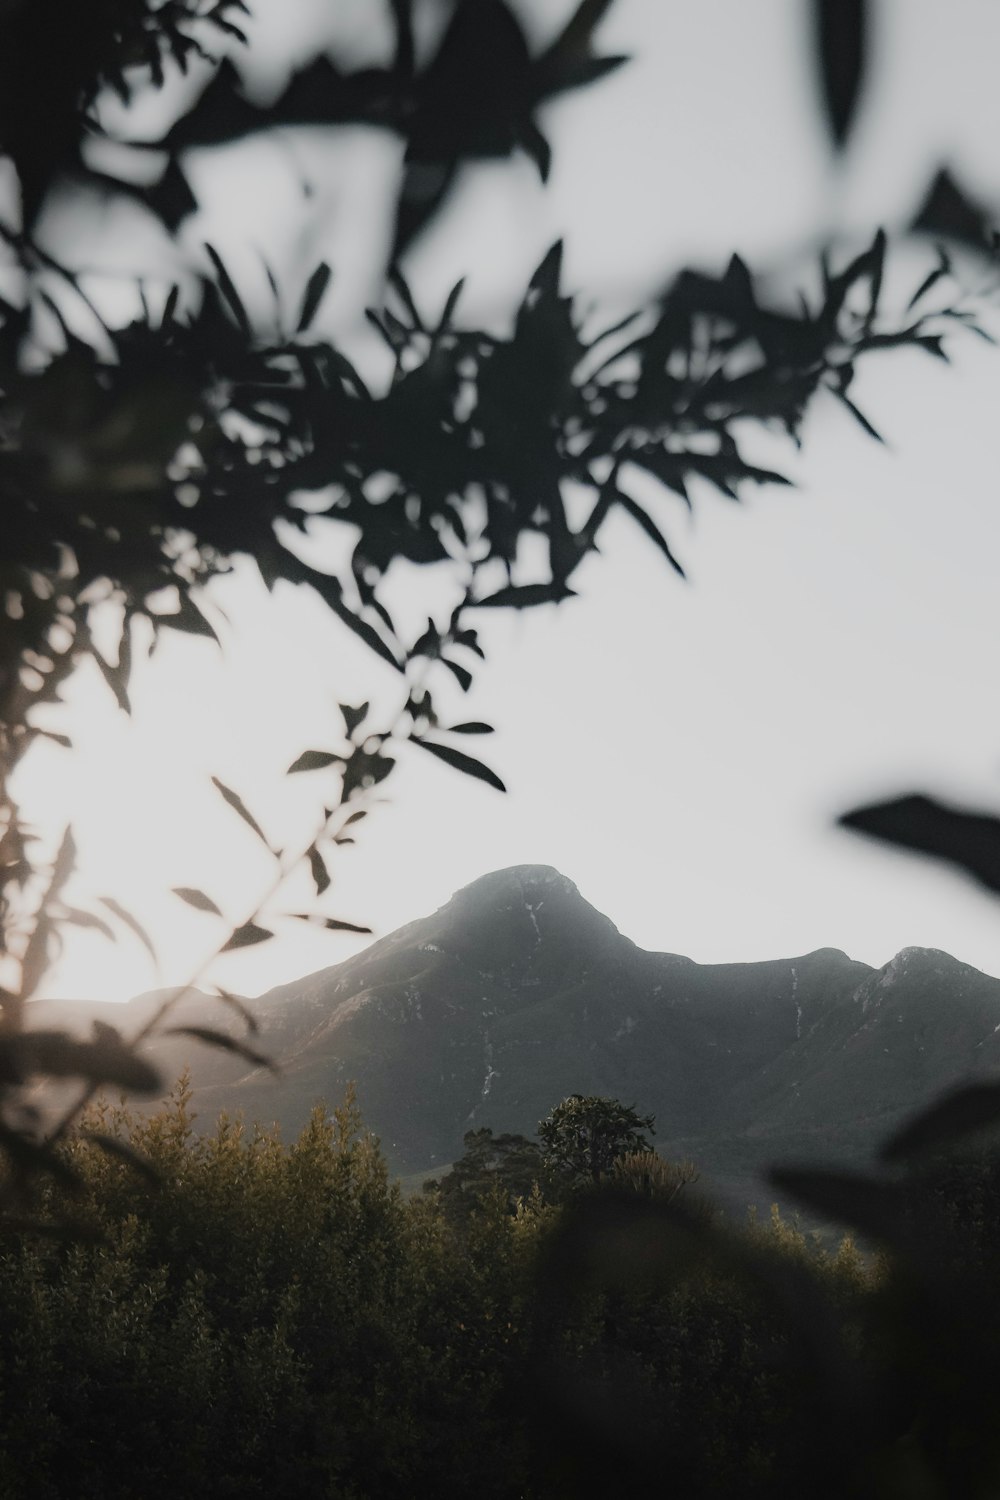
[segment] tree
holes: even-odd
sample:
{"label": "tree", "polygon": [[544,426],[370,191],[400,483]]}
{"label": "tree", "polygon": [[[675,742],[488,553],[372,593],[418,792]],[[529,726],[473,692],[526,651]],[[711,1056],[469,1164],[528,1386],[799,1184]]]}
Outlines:
{"label": "tree", "polygon": [[504,1133],[496,1137],[490,1127],[465,1132],[463,1155],[442,1178],[430,1180],[424,1184],[425,1191],[437,1193],[443,1211],[451,1223],[462,1222],[492,1192],[502,1192],[512,1212],[519,1201],[527,1198],[542,1176],[542,1155],[537,1143],[518,1133]]}
{"label": "tree", "polygon": [[539,1123],[538,1134],[542,1147],[543,1164],[556,1180],[572,1188],[589,1183],[598,1183],[612,1170],[619,1159],[633,1153],[652,1152],[652,1144],[642,1132],[654,1133],[654,1116],[640,1116],[634,1109],[612,1098],[574,1094],[563,1100]]}
{"label": "tree", "polygon": [[[884,235],[838,270],[824,262],[819,290],[794,307],[767,301],[749,268],[736,256],[722,275],[686,271],[635,317],[607,326],[586,318],[563,282],[560,244],[553,245],[534,272],[505,335],[463,323],[460,282],[439,308],[418,307],[398,258],[440,209],[463,162],[526,150],[545,179],[550,152],[535,113],[556,92],[596,83],[626,59],[602,55],[594,34],[612,0],[580,0],[548,44],[532,51],[513,5],[501,0],[458,0],[429,60],[417,56],[412,0],[387,0],[392,52],[387,67],[339,67],[317,52],[268,107],[252,102],[239,70],[242,1],[105,0],[84,12],[66,0],[16,1],[4,13],[0,140],[20,183],[20,216],[1,228],[13,274],[0,299],[0,600],[0,929],[4,1086],[53,1073],[81,1078],[80,1104],[101,1080],[151,1090],[157,1082],[127,1041],[108,1028],[85,1045],[61,1035],[20,1036],[25,1010],[68,924],[151,939],[115,899],[85,911],[65,898],[75,856],[69,830],[53,861],[40,859],[17,807],[13,772],[46,739],[70,746],[73,728],[53,730],[49,716],[70,676],[89,661],[127,713],[130,679],[165,630],[213,638],[210,583],[243,557],[267,583],[309,587],[399,683],[397,711],[376,723],[368,705],[341,704],[342,733],[300,755],[288,770],[317,779],[316,827],[298,848],[277,853],[238,790],[215,781],[220,795],[272,854],[274,880],[233,928],[208,893],[186,885],[176,895],[219,923],[218,952],[267,942],[281,920],[346,925],[325,907],[332,860],[366,814],[366,800],[411,747],[502,791],[501,776],[463,747],[492,726],[443,714],[439,682],[469,687],[482,656],[477,610],[526,609],[567,598],[612,511],[629,515],[676,573],[682,572],[656,507],[633,495],[628,474],[639,471],[692,506],[691,484],[706,483],[735,500],[746,485],[785,481],[745,458],[743,432],[755,423],[776,427],[795,443],[812,402],[832,396],[875,433],[850,396],[858,362],[907,346],[941,357],[945,332],[973,320],[968,310],[933,299],[945,262],[926,277],[905,313],[883,308]],[[174,234],[196,204],[185,153],[282,127],[352,122],[392,131],[403,141],[406,167],[393,205],[395,231],[382,304],[368,311],[392,361],[385,385],[370,386],[341,350],[310,331],[333,272],[323,263],[288,287],[286,270],[267,268],[275,304],[262,316],[212,245],[179,285],[140,285],[131,322],[105,318],[78,277],[38,241],[41,208],[67,177],[97,192],[136,198]],[[101,123],[100,98],[155,91],[197,56],[207,69],[152,146],[165,164],[160,179],[139,187],[92,165],[90,143],[129,146]],[[864,59],[864,6],[815,5],[826,104],[837,141],[845,139]],[[384,586],[390,568],[449,565],[454,592],[416,633],[394,620]],[[50,1151],[7,1110],[2,1135],[15,1169],[6,1204],[21,1203],[31,1171],[53,1168]],[[303,561],[295,545],[318,514],[349,530],[351,554],[320,567]],[[286,874],[303,862],[315,883],[316,910],[286,913],[274,904]],[[532,577],[518,567],[525,537],[542,538],[545,569]],[[925,222],[955,219],[955,191]],[[79,1102],[54,1126],[55,1139],[71,1127]],[[839,23],[849,44],[828,46]]]}

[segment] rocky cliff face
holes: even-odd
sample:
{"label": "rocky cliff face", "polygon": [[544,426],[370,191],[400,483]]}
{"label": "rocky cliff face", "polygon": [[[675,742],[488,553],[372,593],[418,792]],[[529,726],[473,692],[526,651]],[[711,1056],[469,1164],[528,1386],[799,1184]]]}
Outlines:
{"label": "rocky cliff face", "polygon": [[[281,1079],[203,1051],[193,1058],[197,1106],[206,1123],[223,1107],[295,1133],[318,1098],[334,1104],[354,1079],[366,1121],[379,1135],[395,1172],[440,1170],[461,1152],[463,1132],[477,1126],[529,1133],[556,1102],[571,1092],[613,1095],[657,1117],[657,1144],[668,1153],[694,1157],[731,1200],[761,1195],[750,1187],[761,1164],[780,1159],[862,1159],[895,1122],[953,1080],[1000,1064],[1000,983],[936,950],[907,949],[878,971],[833,949],[766,963],[711,965],[639,949],[583,898],[572,882],[550,867],[519,866],[485,875],[437,911],[394,932],[351,960],[265,994],[251,1004],[261,1021],[261,1045],[283,1065]],[[180,1057],[176,1041],[162,1062],[175,1073]]]}

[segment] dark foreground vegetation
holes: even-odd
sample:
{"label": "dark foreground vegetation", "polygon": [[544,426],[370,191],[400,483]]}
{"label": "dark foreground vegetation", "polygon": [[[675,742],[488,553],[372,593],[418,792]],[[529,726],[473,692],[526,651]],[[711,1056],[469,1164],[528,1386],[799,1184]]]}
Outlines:
{"label": "dark foreground vegetation", "polygon": [[[926,1264],[858,1250],[848,1238],[832,1251],[781,1219],[729,1229],[697,1197],[690,1173],[642,1150],[621,1157],[596,1185],[580,1173],[512,1198],[501,1170],[506,1157],[523,1168],[524,1149],[491,1154],[483,1131],[471,1138],[462,1191],[433,1188],[405,1200],[351,1097],[329,1117],[319,1109],[294,1145],[223,1117],[213,1136],[195,1135],[183,1082],[160,1114],[144,1120],[104,1104],[86,1124],[135,1147],[159,1183],[77,1134],[59,1149],[82,1185],[50,1187],[73,1236],[7,1235],[0,1253],[0,1490],[5,1497],[282,1497],[675,1495],[983,1495],[996,1492],[1000,1447],[992,1418],[1000,1383],[971,1351],[988,1347],[995,1303],[988,1290],[996,1253],[994,1176],[984,1161],[923,1172],[902,1213],[927,1228],[921,1244],[948,1244],[948,1278],[933,1290]],[[969,1288],[977,1288],[978,1330],[961,1322]]]}

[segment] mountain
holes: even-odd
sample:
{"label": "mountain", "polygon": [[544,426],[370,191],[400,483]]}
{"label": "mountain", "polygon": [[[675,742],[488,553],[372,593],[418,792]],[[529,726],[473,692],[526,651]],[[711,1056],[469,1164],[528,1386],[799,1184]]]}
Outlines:
{"label": "mountain", "polygon": [[[196,1107],[207,1125],[222,1108],[296,1132],[319,1097],[333,1105],[354,1079],[366,1122],[378,1133],[392,1169],[401,1174],[440,1171],[461,1153],[463,1132],[479,1126],[530,1134],[555,1103],[571,1092],[616,1096],[657,1119],[657,1145],[668,1155],[695,1159],[706,1182],[733,1203],[762,1197],[758,1170],[776,1160],[862,1160],[898,1120],[956,1079],[990,1071],[1000,1063],[1000,982],[934,949],[908,948],[877,970],[833,949],[762,963],[713,965],[640,949],[585,900],[571,881],[549,866],[519,866],[488,874],[459,892],[438,912],[405,925],[350,960],[248,1001],[260,1023],[259,1047],[281,1064],[281,1078],[204,1047],[193,1057]],[[217,1004],[198,996],[184,1002],[183,1022],[236,1026]],[[104,1007],[129,1035],[157,997],[143,997],[127,1007]],[[174,1077],[190,1045],[174,1037],[149,1050]],[[38,1021],[52,1025],[66,1010],[52,1006]]]}

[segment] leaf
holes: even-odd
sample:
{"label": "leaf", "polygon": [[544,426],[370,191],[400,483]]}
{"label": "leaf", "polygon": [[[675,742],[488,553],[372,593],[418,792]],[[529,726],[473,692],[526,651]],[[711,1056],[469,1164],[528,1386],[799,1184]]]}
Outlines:
{"label": "leaf", "polygon": [[490,734],[494,732],[494,728],[485,722],[469,721],[446,727],[446,732],[464,734]]}
{"label": "leaf", "polygon": [[813,14],[816,48],[823,86],[824,100],[831,130],[838,148],[842,148],[849,133],[865,70],[866,32],[866,0],[813,0]]}
{"label": "leaf", "polygon": [[669,563],[681,578],[687,578],[684,570],[656,525],[646,511],[627,495],[620,492],[617,495],[617,501],[638,523],[666,558]]}
{"label": "leaf", "polygon": [[331,752],[316,749],[304,751],[292,764],[285,774],[293,774],[327,768],[334,764],[343,764],[343,757]]}
{"label": "leaf", "polygon": [[873,838],[953,864],[991,891],[1000,893],[1000,819],[994,815],[953,808],[921,793],[914,793],[855,809],[838,818],[839,825]]}
{"label": "leaf", "polygon": [[206,242],[204,247],[215,268],[218,279],[218,288],[223,298],[228,305],[243,335],[249,340],[252,334],[251,324],[244,305],[221,257],[214,247]]}
{"label": "leaf", "polygon": [[436,332],[438,336],[449,328],[458,302],[465,284],[465,277],[459,279],[451,289],[445,302]]}
{"label": "leaf", "polygon": [[950,274],[952,269],[950,260],[943,247],[938,246],[938,253],[939,258],[937,266],[927,274],[910,299],[907,305],[907,311],[912,310],[915,306],[940,279]]}
{"label": "leaf", "polygon": [[370,703],[366,701],[356,708],[345,704],[338,704],[339,709],[344,721],[348,737],[353,738],[354,732],[364,720],[369,712]]}
{"label": "leaf", "polygon": [[242,1018],[251,1034],[258,1034],[260,1030],[260,1023],[257,1017],[242,998],[226,990],[215,989],[215,998],[236,1011]]}
{"label": "leaf", "polygon": [[216,631],[192,596],[186,592],[181,591],[179,609],[172,614],[160,615],[155,618],[159,626],[198,636],[206,637],[218,642],[219,638]]}
{"label": "leaf", "polygon": [[250,813],[237,793],[226,786],[219,778],[212,776],[211,780],[225,800],[256,834],[270,851],[270,846],[266,837],[260,826]]}
{"label": "leaf", "polygon": [[372,929],[368,926],[352,923],[344,920],[324,917],[320,915],[309,913],[289,913],[292,919],[317,925],[329,930],[347,931],[363,935],[371,935]]}
{"label": "leaf", "polygon": [[325,262],[320,262],[308,280],[296,328],[296,333],[302,333],[309,329],[328,286],[332,274],[330,266]]}
{"label": "leaf", "polygon": [[1000,1083],[979,1082],[952,1089],[896,1131],[884,1144],[878,1154],[885,1163],[903,1162],[932,1150],[953,1145],[964,1137],[1000,1123]]}
{"label": "leaf", "polygon": [[412,743],[417,744],[455,769],[481,780],[492,786],[501,792],[506,792],[506,788],[499,776],[481,762],[465,753],[451,746],[430,740],[414,737]]}
{"label": "leaf", "polygon": [[106,1154],[129,1165],[153,1185],[159,1186],[162,1181],[162,1175],[149,1158],[132,1145],[118,1137],[99,1132],[85,1130],[80,1132],[80,1138],[89,1142]]}
{"label": "leaf", "polygon": [[64,1032],[48,1030],[30,1031],[4,1039],[0,1052],[5,1067],[12,1066],[23,1077],[39,1074],[54,1077],[84,1077],[95,1083],[108,1083],[143,1093],[156,1093],[161,1087],[160,1075],[150,1064],[132,1052],[113,1027],[95,1025],[95,1038],[91,1041],[80,1040]]}
{"label": "leaf", "polygon": [[210,913],[220,917],[223,915],[220,909],[210,897],[199,889],[187,887],[174,887],[171,892],[197,910]]}
{"label": "leaf", "polygon": [[276,1075],[281,1071],[271,1058],[251,1047],[241,1039],[212,1028],[197,1026],[168,1027],[160,1034],[187,1036],[219,1049],[231,1052],[260,1067],[264,1067]]}
{"label": "leaf", "polygon": [[114,934],[112,929],[105,921],[94,914],[75,907],[63,907],[57,913],[58,920],[85,929],[97,930],[110,941],[114,941]]}
{"label": "leaf", "polygon": [[235,930],[227,941],[219,951],[222,953],[257,944],[270,940],[273,936],[272,932],[259,926],[252,921],[248,921]]}
{"label": "leaf", "polygon": [[449,669],[455,677],[464,692],[468,692],[472,685],[473,679],[471,672],[465,667],[449,658],[442,656],[440,659],[443,665]]}
{"label": "leaf", "polygon": [[873,1176],[834,1169],[788,1167],[771,1169],[766,1174],[769,1182],[780,1191],[788,1193],[824,1217],[848,1224],[871,1238],[898,1245],[906,1234],[901,1195],[895,1184]]}
{"label": "leaf", "polygon": [[153,944],[147,932],[135,917],[120,903],[112,897],[100,896],[98,900],[124,925],[133,933],[150,955],[153,960],[157,963],[157,955]]}
{"label": "leaf", "polygon": [[307,856],[310,866],[311,873],[316,887],[317,894],[322,895],[331,884],[331,878],[321,854],[314,844],[307,852]]}
{"label": "leaf", "polygon": [[884,439],[859,409],[841,389],[832,388],[833,392],[855,418],[867,433],[879,443],[884,443]]}
{"label": "leaf", "polygon": [[548,603],[558,603],[567,598],[576,596],[575,591],[566,584],[553,580],[552,582],[507,586],[484,598],[472,601],[469,607],[513,608],[517,609],[534,607]]}

